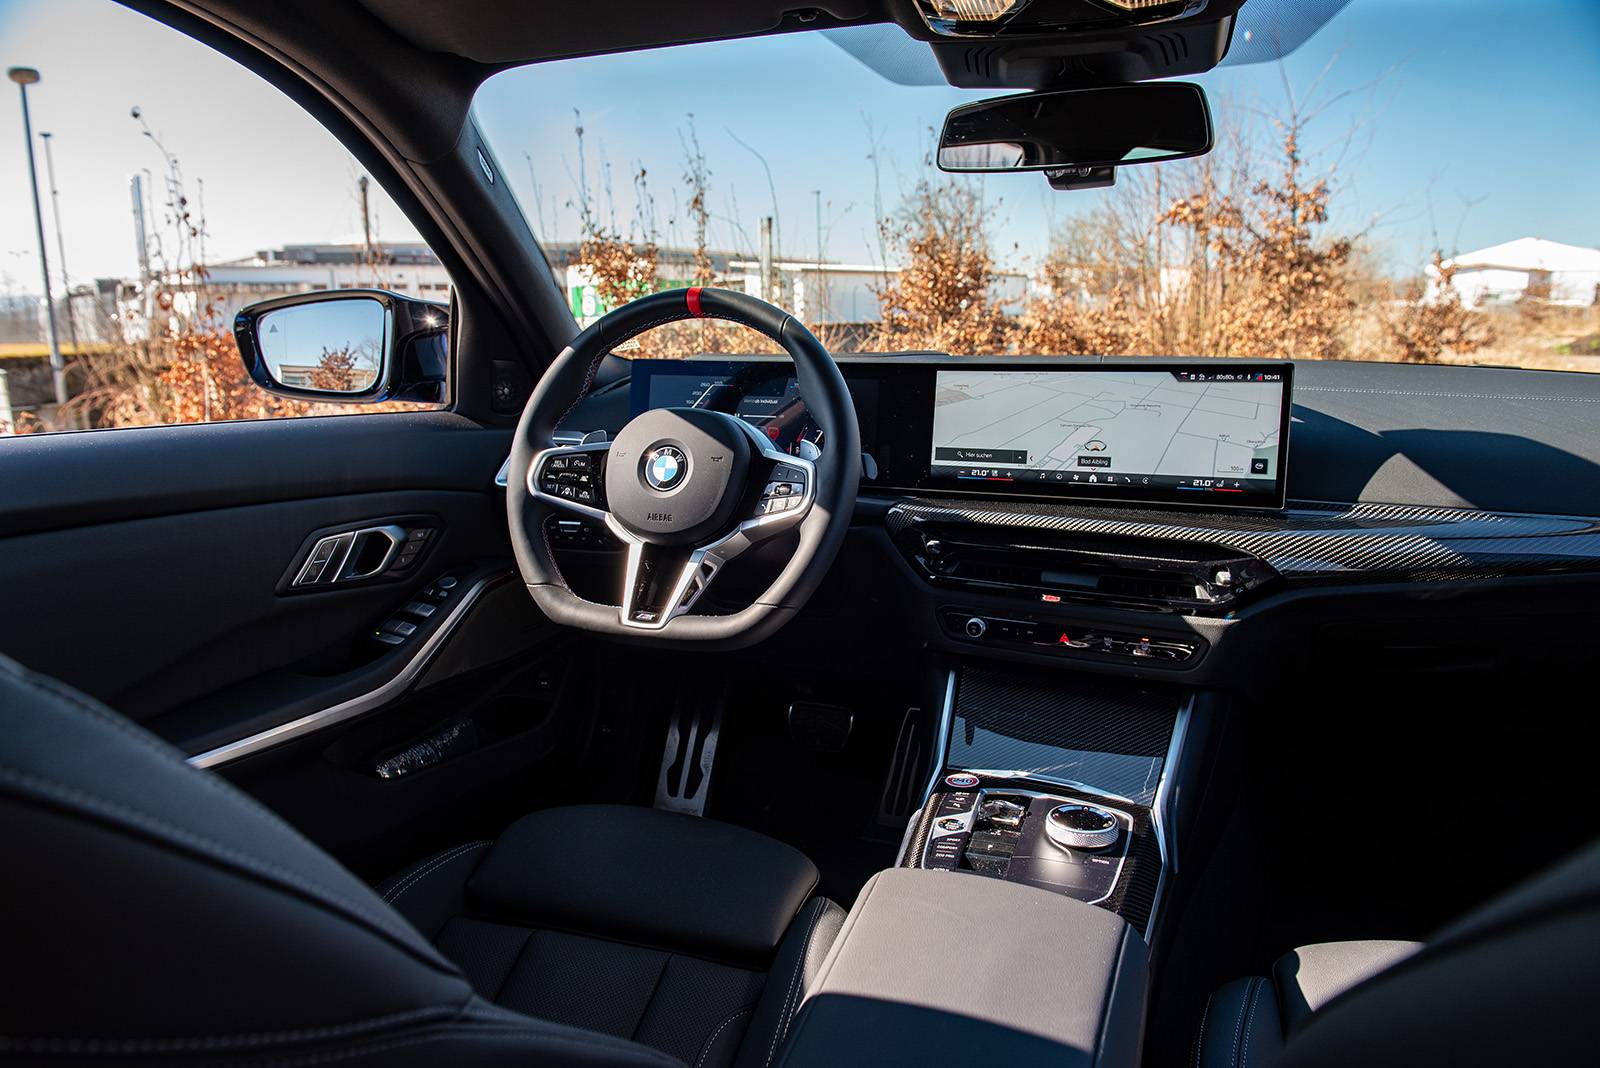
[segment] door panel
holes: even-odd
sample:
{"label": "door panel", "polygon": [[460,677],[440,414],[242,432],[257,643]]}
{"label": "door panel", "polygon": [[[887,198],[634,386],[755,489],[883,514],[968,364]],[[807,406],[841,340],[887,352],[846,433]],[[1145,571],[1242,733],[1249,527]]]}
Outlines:
{"label": "door panel", "polygon": [[[331,700],[345,679],[349,650],[441,573],[508,561],[500,499],[491,481],[506,451],[506,430],[484,430],[454,415],[429,413],[98,432],[8,441],[0,450],[0,564],[0,651],[100,698],[135,719],[158,725],[164,716],[190,734],[216,735],[242,710],[216,706],[212,723],[200,714],[205,698],[294,667],[298,686],[280,690],[284,704],[318,700],[316,679],[325,679]],[[414,566],[395,579],[295,593],[279,588],[308,535],[322,527],[426,516],[439,531]]]}

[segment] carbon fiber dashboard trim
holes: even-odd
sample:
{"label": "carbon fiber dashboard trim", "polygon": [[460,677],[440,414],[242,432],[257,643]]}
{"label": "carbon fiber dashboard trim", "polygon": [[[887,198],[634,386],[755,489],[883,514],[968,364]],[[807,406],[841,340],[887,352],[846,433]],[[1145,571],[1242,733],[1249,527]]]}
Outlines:
{"label": "carbon fiber dashboard trim", "polygon": [[1283,576],[1302,581],[1394,577],[1416,582],[1579,571],[1600,572],[1600,519],[1376,504],[1326,505],[1299,503],[1281,512],[1248,514],[1189,513],[1151,509],[1095,508],[1036,501],[990,501],[913,498],[891,506],[885,520],[893,535],[924,523],[965,524],[1199,542],[1228,547],[1263,559]]}

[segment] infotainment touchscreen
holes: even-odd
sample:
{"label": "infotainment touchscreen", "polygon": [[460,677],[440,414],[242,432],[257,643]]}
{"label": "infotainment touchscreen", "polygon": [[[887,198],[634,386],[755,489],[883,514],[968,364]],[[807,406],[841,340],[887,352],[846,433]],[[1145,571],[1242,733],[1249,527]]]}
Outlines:
{"label": "infotainment touchscreen", "polygon": [[1120,367],[1010,370],[982,369],[937,369],[934,382],[929,481],[957,487],[1094,498],[1276,506],[1282,505],[1290,370],[1287,365],[1207,368],[1188,365],[1146,370]]}

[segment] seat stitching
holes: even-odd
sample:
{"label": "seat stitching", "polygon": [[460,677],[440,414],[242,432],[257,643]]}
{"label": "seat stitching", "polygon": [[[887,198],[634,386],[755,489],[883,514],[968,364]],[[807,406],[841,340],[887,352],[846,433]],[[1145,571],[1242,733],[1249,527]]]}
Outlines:
{"label": "seat stitching", "polygon": [[1230,1053],[1229,1064],[1238,1066],[1238,1054],[1240,1039],[1247,1017],[1246,1008],[1247,1010],[1246,998],[1252,996],[1256,988],[1257,983],[1263,981],[1258,978],[1252,978],[1246,989],[1245,996],[1241,998],[1239,1021],[1236,1025],[1235,1034]]}
{"label": "seat stitching", "polygon": [[59,803],[75,803],[90,812],[119,818],[147,832],[154,832],[167,836],[175,842],[233,863],[256,875],[276,879],[328,904],[336,905],[393,937],[406,940],[389,922],[336,892],[285,868],[242,852],[127,805],[17,769],[0,766],[0,780],[19,784]]}
{"label": "seat stitching", "polygon": [[80,1052],[116,1051],[129,1053],[216,1049],[229,1046],[259,1046],[273,1043],[345,1036],[362,1031],[435,1018],[445,1020],[456,1017],[459,1011],[455,1006],[443,1005],[374,1017],[342,1024],[283,1031],[173,1037],[109,1038],[6,1037],[0,1038],[5,1048],[38,1050],[42,1045],[69,1042]]}
{"label": "seat stitching", "polygon": [[711,1034],[703,1046],[700,1054],[695,1061],[694,1068],[701,1068],[713,1048],[716,1039],[726,1026],[742,1015],[751,1012],[754,1006],[750,1005],[738,1010],[723,1021]]}
{"label": "seat stitching", "polygon": [[[328,1063],[356,1056],[366,1056],[425,1043],[478,1037],[523,1036],[551,1044],[574,1046],[588,1055],[594,1052],[593,1035],[586,1039],[563,1035],[530,1027],[479,1027],[464,1028],[461,1032],[441,1030],[425,1034],[397,1037],[391,1040],[349,1045],[341,1048],[288,1056],[266,1062],[255,1062],[281,1068]],[[682,1062],[656,1050],[641,1046],[627,1052],[637,1058],[648,1058],[665,1068],[682,1068]]]}
{"label": "seat stitching", "polygon": [[803,975],[812,937],[826,903],[825,899],[818,898],[816,907],[801,946],[800,955],[780,1012],[780,1027],[775,1035],[764,1064],[769,1066],[778,1046],[786,1035],[790,1022],[789,1006]]}
{"label": "seat stitching", "polygon": [[487,839],[458,846],[441,854],[426,858],[400,876],[396,877],[396,884],[383,894],[383,899],[387,902],[391,902],[403,892],[407,885],[415,879],[424,875],[438,863],[442,863],[476,847],[491,844]]}
{"label": "seat stitching", "polygon": [[1264,979],[1261,984],[1256,987],[1250,1001],[1245,1024],[1242,1054],[1240,1064],[1245,1066],[1249,1064],[1248,1051],[1251,1036],[1250,1027],[1250,1022],[1253,1018],[1255,1007],[1262,988],[1267,984]]}
{"label": "seat stitching", "polygon": [[391,904],[397,901],[402,894],[422,878],[441,865],[469,851],[493,844],[488,841],[480,841],[457,847],[443,855],[423,862],[420,870],[415,869],[398,884],[383,896],[383,900]]}
{"label": "seat stitching", "polygon": [[[0,668],[16,682],[42,695],[55,698],[108,727],[170,765],[181,769],[195,782],[214,792],[222,794],[283,830],[297,837],[304,837],[274,812],[214,773],[195,768],[180,751],[118,714],[53,679],[27,672],[18,666],[0,663]],[[58,710],[46,706],[51,713]]]}
{"label": "seat stitching", "polygon": [[1199,1068],[1203,1049],[1203,1038],[1211,1004],[1214,1000],[1214,996],[1210,996],[1206,1000],[1195,1045],[1193,1061],[1194,1068]]}

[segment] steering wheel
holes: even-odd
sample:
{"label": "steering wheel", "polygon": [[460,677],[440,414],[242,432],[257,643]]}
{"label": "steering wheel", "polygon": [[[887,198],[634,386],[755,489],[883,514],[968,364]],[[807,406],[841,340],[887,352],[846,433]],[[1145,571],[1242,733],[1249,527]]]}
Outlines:
{"label": "steering wheel", "polygon": [[[611,312],[578,335],[547,369],[522,413],[511,452],[507,490],[508,526],[519,570],[538,607],[554,622],[602,634],[662,644],[693,644],[703,648],[737,648],[763,640],[795,615],[818,585],[846,536],[860,479],[860,440],[855,410],[842,374],[828,351],[804,326],[780,308],[742,293],[705,287],[649,294]],[[780,344],[793,359],[802,396],[827,445],[813,460],[782,453],[750,423],[725,413],[691,407],[648,410],[634,418],[609,442],[559,447],[552,442],[555,429],[585,395],[602,360],[615,346],[645,331],[673,321],[704,317],[728,320],[752,328]],[[601,605],[577,595],[561,577],[547,530],[553,518],[574,514],[602,522],[627,548],[617,605]],[[688,614],[727,563],[750,548],[787,530],[799,533],[793,555],[772,584],[747,607],[730,615]]]}

